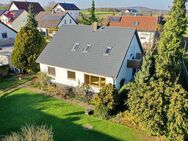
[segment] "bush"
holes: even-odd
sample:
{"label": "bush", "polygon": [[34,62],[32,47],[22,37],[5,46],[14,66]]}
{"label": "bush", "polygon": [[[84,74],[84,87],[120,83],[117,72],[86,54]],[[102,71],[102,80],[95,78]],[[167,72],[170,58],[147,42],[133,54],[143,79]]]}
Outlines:
{"label": "bush", "polygon": [[80,98],[83,102],[90,103],[91,103],[94,93],[92,89],[91,89],[89,85],[85,84],[82,85],[77,87],[74,89],[74,91],[75,97],[80,100]]}
{"label": "bush", "polygon": [[99,94],[96,95],[95,100],[94,100],[96,105],[95,109],[95,113],[97,116],[101,116],[103,118],[107,118],[115,113],[117,109],[116,110],[118,103],[118,93],[114,86],[111,84],[109,84],[107,85],[101,89]]}
{"label": "bush", "polygon": [[39,89],[47,91],[48,89],[47,90],[49,83],[50,85],[50,78],[47,74],[40,72],[38,73],[37,73],[36,77],[33,81],[32,83],[31,81],[31,86],[35,88],[39,88]]}
{"label": "bush", "polygon": [[3,77],[8,75],[10,67],[8,66],[10,65],[3,65],[5,66],[0,66],[0,77],[3,76]]}
{"label": "bush", "polygon": [[27,125],[26,126],[22,128],[20,133],[17,133],[13,132],[10,136],[6,136],[2,141],[53,141],[53,133],[51,128],[47,128],[45,125],[39,126],[29,125],[31,126]]}

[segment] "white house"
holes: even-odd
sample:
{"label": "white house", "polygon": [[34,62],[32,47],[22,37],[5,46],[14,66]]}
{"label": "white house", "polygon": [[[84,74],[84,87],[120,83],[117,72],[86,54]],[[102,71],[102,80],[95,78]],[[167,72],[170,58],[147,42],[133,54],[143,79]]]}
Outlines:
{"label": "white house", "polygon": [[71,3],[57,3],[52,10],[52,11],[56,13],[61,12],[68,12],[76,21],[78,19],[80,12],[80,10],[75,4]]}
{"label": "white house", "polygon": [[0,17],[0,20],[4,23],[18,32],[20,31],[21,27],[25,26],[27,23],[28,12],[27,12],[24,10],[10,10],[12,11],[7,11],[3,13]]}
{"label": "white house", "polygon": [[109,17],[108,17],[104,24],[105,25],[111,26],[124,27],[134,29],[136,29],[138,32],[139,37],[141,42],[144,49],[150,49],[154,46],[155,42],[155,39],[158,35],[159,37],[158,29],[158,25],[160,22],[160,18],[156,16],[125,16],[117,17],[111,16]]}
{"label": "white house", "polygon": [[21,1],[12,1],[9,7],[8,11],[17,10],[24,10],[28,12],[29,10],[29,5],[32,5],[33,7],[33,11],[36,15],[37,14],[42,11],[44,11],[43,7],[39,4],[41,3],[35,2]]}
{"label": "white house", "polygon": [[48,36],[53,36],[58,28],[59,28],[63,25],[76,25],[77,23],[69,13],[65,12],[57,13],[41,12],[36,16],[36,19],[38,23],[38,28],[40,32],[45,32],[43,33],[47,36],[50,35]]}
{"label": "white house", "polygon": [[95,23],[93,27],[84,25],[65,25],[57,32],[55,36],[52,40],[42,52],[37,60],[38,63],[40,63],[40,71],[46,73],[52,77],[52,82],[75,87],[80,85],[84,83],[89,85],[97,92],[106,84],[110,83],[115,85],[119,90],[121,83],[125,83],[130,81],[140,66],[142,58],[142,47],[138,35],[136,31],[131,29],[114,27],[102,27],[98,29]]}
{"label": "white house", "polygon": [[10,62],[10,58],[13,47],[13,44],[16,37],[17,32],[16,31],[5,24],[1,22],[0,23],[0,66],[3,65],[9,64]]}

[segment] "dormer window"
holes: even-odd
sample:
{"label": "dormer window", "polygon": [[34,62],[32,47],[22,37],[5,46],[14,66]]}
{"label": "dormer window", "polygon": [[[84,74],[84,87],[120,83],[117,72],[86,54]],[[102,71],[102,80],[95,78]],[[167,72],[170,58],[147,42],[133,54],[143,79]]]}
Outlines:
{"label": "dormer window", "polygon": [[112,48],[113,47],[107,47],[105,50],[104,55],[110,55]]}
{"label": "dormer window", "polygon": [[83,49],[83,53],[87,53],[92,46],[91,44],[87,44],[87,46]]}
{"label": "dormer window", "polygon": [[79,49],[79,47],[80,43],[75,43],[73,46],[72,51],[78,51]]}

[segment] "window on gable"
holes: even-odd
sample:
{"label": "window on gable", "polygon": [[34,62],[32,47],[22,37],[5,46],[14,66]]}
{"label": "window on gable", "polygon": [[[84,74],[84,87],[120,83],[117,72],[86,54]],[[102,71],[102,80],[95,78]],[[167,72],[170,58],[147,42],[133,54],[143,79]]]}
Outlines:
{"label": "window on gable", "polygon": [[134,26],[138,26],[139,24],[139,22],[138,21],[134,21]]}
{"label": "window on gable", "polygon": [[70,25],[72,22],[71,18],[69,21]]}
{"label": "window on gable", "polygon": [[8,38],[7,33],[2,33],[2,38]]}
{"label": "window on gable", "polygon": [[113,47],[107,47],[105,50],[104,55],[110,55],[112,48]]}
{"label": "window on gable", "polygon": [[75,43],[73,46],[72,51],[78,51],[80,43]]}
{"label": "window on gable", "polygon": [[87,53],[92,46],[91,44],[87,44],[87,46],[83,49],[83,53]]}
{"label": "window on gable", "polygon": [[64,24],[67,24],[66,18],[64,21]]}

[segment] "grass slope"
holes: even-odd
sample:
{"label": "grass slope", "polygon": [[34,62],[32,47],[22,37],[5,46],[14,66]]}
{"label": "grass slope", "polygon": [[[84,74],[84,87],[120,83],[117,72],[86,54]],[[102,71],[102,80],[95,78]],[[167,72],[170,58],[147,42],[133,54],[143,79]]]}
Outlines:
{"label": "grass slope", "polygon": [[[121,141],[138,141],[145,140],[143,135],[134,130],[121,125],[118,125],[109,121],[99,119],[92,116],[88,116],[84,114],[84,109],[78,106],[69,104],[64,102],[65,101],[60,100],[40,94],[30,92],[30,91],[25,89],[21,89],[12,93],[7,96],[0,98],[0,134],[9,134],[13,131],[19,131],[20,128],[26,124],[34,123],[38,125],[43,124],[47,124],[48,126],[52,126],[54,134],[55,141]],[[93,130],[87,130],[82,127],[89,124],[93,126]]]}

